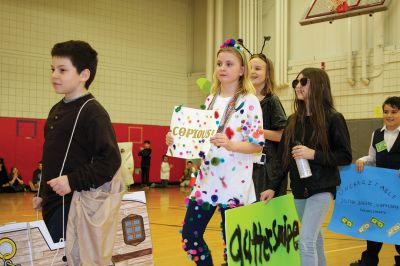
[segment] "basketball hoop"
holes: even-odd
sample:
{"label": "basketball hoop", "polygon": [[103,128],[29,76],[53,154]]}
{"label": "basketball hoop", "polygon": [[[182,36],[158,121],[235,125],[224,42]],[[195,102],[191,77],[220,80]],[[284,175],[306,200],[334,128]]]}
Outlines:
{"label": "basketball hoop", "polygon": [[330,10],[333,12],[342,13],[347,11],[349,7],[347,0],[328,0],[328,5],[330,5]]}
{"label": "basketball hoop", "polygon": [[312,0],[311,5],[307,8],[305,13],[300,22],[301,25],[305,25],[327,21],[331,22],[338,19],[366,14],[372,15],[373,13],[387,10],[390,0]]}

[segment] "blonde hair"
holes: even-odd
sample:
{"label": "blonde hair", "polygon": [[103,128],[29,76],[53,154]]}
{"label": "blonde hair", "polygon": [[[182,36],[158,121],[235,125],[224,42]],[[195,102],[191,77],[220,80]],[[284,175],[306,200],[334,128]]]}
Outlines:
{"label": "blonde hair", "polygon": [[[250,79],[249,63],[247,58],[243,51],[239,51],[236,47],[222,47],[217,53],[217,58],[220,53],[225,52],[231,53],[237,57],[242,64],[244,70],[243,74],[239,79],[239,85],[236,90],[235,95],[241,95],[254,94],[255,96],[256,91]],[[216,75],[216,70],[214,70],[213,77],[213,84],[211,90],[211,95],[216,95],[220,93],[221,89],[221,83],[218,79]],[[243,50],[241,46],[239,47]]]}

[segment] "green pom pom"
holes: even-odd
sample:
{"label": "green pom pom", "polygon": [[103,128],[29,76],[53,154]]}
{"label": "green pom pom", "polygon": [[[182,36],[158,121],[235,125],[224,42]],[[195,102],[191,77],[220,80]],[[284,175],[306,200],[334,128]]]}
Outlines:
{"label": "green pom pom", "polygon": [[202,209],[205,210],[210,210],[210,206],[209,202],[204,202],[202,206]]}
{"label": "green pom pom", "polygon": [[211,159],[211,163],[214,167],[215,166],[219,165],[220,161],[220,159],[216,157],[214,157]]}
{"label": "green pom pom", "polygon": [[207,109],[206,108],[206,106],[207,105],[204,104],[200,105],[200,108],[203,110]]}
{"label": "green pom pom", "polygon": [[208,79],[204,78],[200,78],[196,80],[196,83],[202,92],[206,94],[209,94],[211,90],[211,83]]}
{"label": "green pom pom", "polygon": [[180,105],[175,108],[175,112],[179,112],[181,110],[182,106],[183,105]]}

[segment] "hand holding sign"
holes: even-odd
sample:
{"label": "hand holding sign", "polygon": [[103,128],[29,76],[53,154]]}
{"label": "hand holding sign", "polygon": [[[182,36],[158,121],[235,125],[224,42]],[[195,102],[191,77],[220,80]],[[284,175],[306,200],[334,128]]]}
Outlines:
{"label": "hand holding sign", "polygon": [[173,142],[173,137],[171,132],[168,132],[166,136],[166,143],[169,147],[170,146],[172,145],[174,141]]}
{"label": "hand holding sign", "polygon": [[364,169],[364,162],[361,160],[357,160],[356,163],[356,171],[358,172],[362,172]]}
{"label": "hand holding sign", "polygon": [[216,133],[215,135],[210,138],[210,142],[216,146],[219,147],[223,147],[228,150],[231,150],[231,146],[232,144],[230,140],[229,139],[226,134],[220,133]]}
{"label": "hand holding sign", "polygon": [[261,201],[265,201],[263,202],[267,203],[274,197],[275,193],[275,191],[270,189],[269,189],[267,190],[266,190],[261,193],[261,198],[260,196]]}

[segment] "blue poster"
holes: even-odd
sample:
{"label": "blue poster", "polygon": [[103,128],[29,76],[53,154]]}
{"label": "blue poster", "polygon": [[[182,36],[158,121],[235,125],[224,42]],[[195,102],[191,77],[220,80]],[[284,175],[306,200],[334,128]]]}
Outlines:
{"label": "blue poster", "polygon": [[366,166],[363,172],[357,174],[355,164],[341,168],[340,174],[342,182],[337,192],[337,197],[335,201],[334,210],[331,220],[328,226],[329,230],[358,238],[380,242],[394,244],[400,244],[400,178],[397,170]]}

